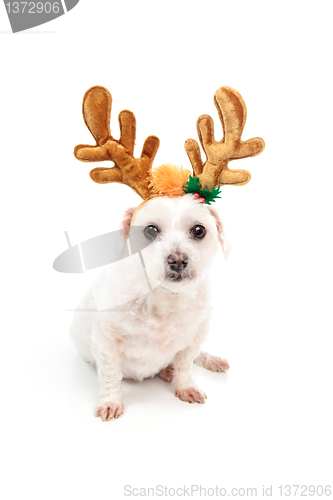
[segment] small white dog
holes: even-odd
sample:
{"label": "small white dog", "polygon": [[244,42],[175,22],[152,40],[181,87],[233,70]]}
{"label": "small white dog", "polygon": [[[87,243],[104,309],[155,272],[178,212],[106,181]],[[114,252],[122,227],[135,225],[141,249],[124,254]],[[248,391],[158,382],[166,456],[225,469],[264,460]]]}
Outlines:
{"label": "small white dog", "polygon": [[[125,214],[123,226],[127,234],[131,226],[142,228],[143,237],[151,240],[144,258],[151,281],[159,284],[146,293],[141,291],[142,281],[138,273],[138,268],[129,264],[126,272],[120,277],[112,266],[107,266],[98,279],[98,283],[83,298],[75,315],[71,329],[71,336],[79,351],[86,360],[96,366],[101,387],[96,416],[100,416],[103,421],[119,417],[123,412],[123,401],[121,385],[122,378],[129,378],[141,381],[145,378],[157,375],[167,381],[173,380],[177,397],[190,403],[205,403],[206,395],[193,381],[191,373],[193,362],[209,370],[219,372],[229,369],[228,361],[199,351],[207,334],[211,310],[208,272],[220,241],[226,259],[230,248],[224,234],[221,221],[214,210],[195,199],[193,195],[188,194],[177,198],[161,197],[152,198],[136,210],[130,208]],[[112,286],[118,284],[117,294],[119,306],[108,311],[88,312],[96,309],[96,299],[103,299],[103,294],[112,293]]]}
{"label": "small white dog", "polygon": [[150,135],[144,143],[140,158],[134,156],[136,122],[132,111],[124,110],[119,114],[120,136],[119,141],[111,135],[110,123],[112,96],[104,87],[94,86],[85,93],[82,107],[84,122],[96,141],[95,145],[80,144],[75,147],[74,156],[82,162],[97,162],[112,161],[115,166],[96,168],[90,171],[90,178],[98,184],[121,183],[132,188],[145,201],[138,208],[126,212],[123,226],[130,246],[132,234],[137,230],[145,244],[138,245],[141,249],[118,267],[108,266],[79,305],[71,330],[72,338],[85,359],[96,365],[101,385],[100,398],[96,414],[104,420],[119,417],[123,412],[123,401],[121,387],[122,378],[143,379],[157,374],[168,382],[173,378],[177,397],[184,401],[204,403],[206,396],[195,384],[191,375],[192,362],[213,371],[223,371],[229,368],[227,361],[201,352],[200,347],[207,333],[211,311],[209,287],[207,275],[220,241],[226,258],[229,250],[221,222],[216,213],[207,204],[218,197],[219,185],[243,185],[250,181],[251,174],[245,170],[230,170],[228,165],[231,160],[257,156],[265,147],[263,139],[256,137],[245,141],[241,139],[247,115],[246,106],[239,92],[229,87],[221,87],[215,93],[214,98],[223,130],[223,140],[215,140],[213,119],[208,115],[201,115],[197,121],[198,136],[207,160],[202,161],[199,144],[193,139],[188,139],[184,145],[192,166],[194,178],[189,170],[166,164],[152,170],[152,165],[159,146],[159,138]]}

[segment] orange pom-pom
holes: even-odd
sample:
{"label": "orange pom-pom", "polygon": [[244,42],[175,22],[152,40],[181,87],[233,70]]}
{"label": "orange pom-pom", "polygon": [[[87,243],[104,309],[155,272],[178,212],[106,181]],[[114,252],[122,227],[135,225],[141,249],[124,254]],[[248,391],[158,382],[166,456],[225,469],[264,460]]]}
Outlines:
{"label": "orange pom-pom", "polygon": [[151,173],[151,178],[149,186],[151,187],[153,193],[154,193],[171,197],[182,196],[184,195],[184,186],[188,180],[191,173],[190,170],[186,169],[181,166],[178,166],[170,164],[164,164],[154,169]]}

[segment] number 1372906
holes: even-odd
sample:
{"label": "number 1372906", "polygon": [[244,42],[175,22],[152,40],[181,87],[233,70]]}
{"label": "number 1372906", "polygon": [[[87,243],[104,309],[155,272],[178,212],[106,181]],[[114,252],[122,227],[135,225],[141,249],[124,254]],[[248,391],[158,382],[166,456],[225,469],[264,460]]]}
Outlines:
{"label": "number 1372906", "polygon": [[30,14],[53,13],[57,14],[60,10],[60,1],[50,2],[24,2],[26,1],[20,2],[15,1],[6,3],[6,7],[9,14],[27,13]]}

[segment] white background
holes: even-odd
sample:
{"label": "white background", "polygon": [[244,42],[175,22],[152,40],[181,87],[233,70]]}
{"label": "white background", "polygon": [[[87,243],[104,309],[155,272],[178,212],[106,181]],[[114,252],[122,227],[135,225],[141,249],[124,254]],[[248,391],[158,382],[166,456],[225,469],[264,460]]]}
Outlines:
{"label": "white background", "polygon": [[[26,32],[11,35],[4,5],[0,5],[0,42],[2,75],[0,84],[2,255],[1,409],[2,497],[8,499],[60,499],[123,498],[124,485],[146,488],[158,485],[238,488],[256,487],[260,498],[263,486],[273,485],[273,497],[278,498],[278,485],[332,485],[332,185],[332,12],[330,2],[288,1],[121,1],[81,0],[76,8],[53,22]],[[232,163],[230,167],[250,169],[253,178],[245,187],[226,187],[217,204],[234,250],[228,262],[219,253],[214,268],[215,311],[206,350],[229,359],[231,368],[228,374],[213,374],[194,366],[195,379],[209,396],[206,405],[189,405],[174,398],[173,387],[158,379],[123,383],[125,411],[121,419],[107,423],[93,417],[100,387],[94,370],[82,361],[67,336],[71,313],[85,286],[86,277],[56,273],[51,266],[56,256],[66,249],[65,229],[74,243],[117,228],[124,208],[140,203],[137,195],[124,185],[95,185],[89,178],[90,165],[78,162],[72,154],[75,144],[94,142],[80,115],[83,94],[91,85],[107,86],[113,96],[112,129],[118,138],[117,114],[126,107],[134,112],[137,119],[137,156],[147,135],[156,134],[162,142],[154,165],[166,162],[189,165],[183,145],[186,138],[196,138],[196,118],[205,112],[213,116],[218,139],[222,133],[213,101],[214,92],[223,84],[238,89],[247,104],[248,118],[242,139],[262,135],[267,147],[260,156]]]}

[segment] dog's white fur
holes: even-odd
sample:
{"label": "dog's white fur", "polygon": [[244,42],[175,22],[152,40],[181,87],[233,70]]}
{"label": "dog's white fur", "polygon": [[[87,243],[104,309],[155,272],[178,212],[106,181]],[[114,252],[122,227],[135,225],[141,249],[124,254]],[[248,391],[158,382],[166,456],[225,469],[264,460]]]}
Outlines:
{"label": "dog's white fur", "polygon": [[[130,225],[144,227],[151,225],[158,227],[160,231],[157,237],[146,249],[145,260],[152,281],[160,280],[161,284],[144,295],[140,294],[140,282],[137,267],[129,265],[126,273],[120,278],[112,275],[112,265],[105,268],[99,278],[100,285],[95,286],[93,295],[91,290],[84,296],[76,311],[71,329],[71,336],[79,351],[86,360],[96,365],[101,385],[100,395],[96,415],[105,420],[119,417],[123,412],[123,400],[121,386],[122,377],[140,380],[157,375],[168,381],[173,379],[177,396],[183,401],[203,403],[206,396],[194,383],[191,372],[193,362],[213,371],[223,371],[229,368],[227,361],[201,352],[200,347],[207,334],[211,310],[208,271],[220,241],[226,258],[229,250],[228,243],[224,235],[221,221],[214,210],[194,199],[194,195],[186,195],[178,198],[159,197],[151,199],[140,207],[133,216],[134,208],[125,213],[123,226],[127,231]],[[102,294],[108,289],[104,285],[116,281],[120,285],[121,305],[114,310],[98,312],[88,312],[95,309],[96,292]],[[170,267],[167,261],[169,255],[177,252],[187,255],[188,263],[182,274],[183,278],[177,281],[167,278]],[[207,234],[201,239],[195,239],[189,232],[194,225],[204,226]],[[138,289],[137,298],[128,301],[128,291]]]}

